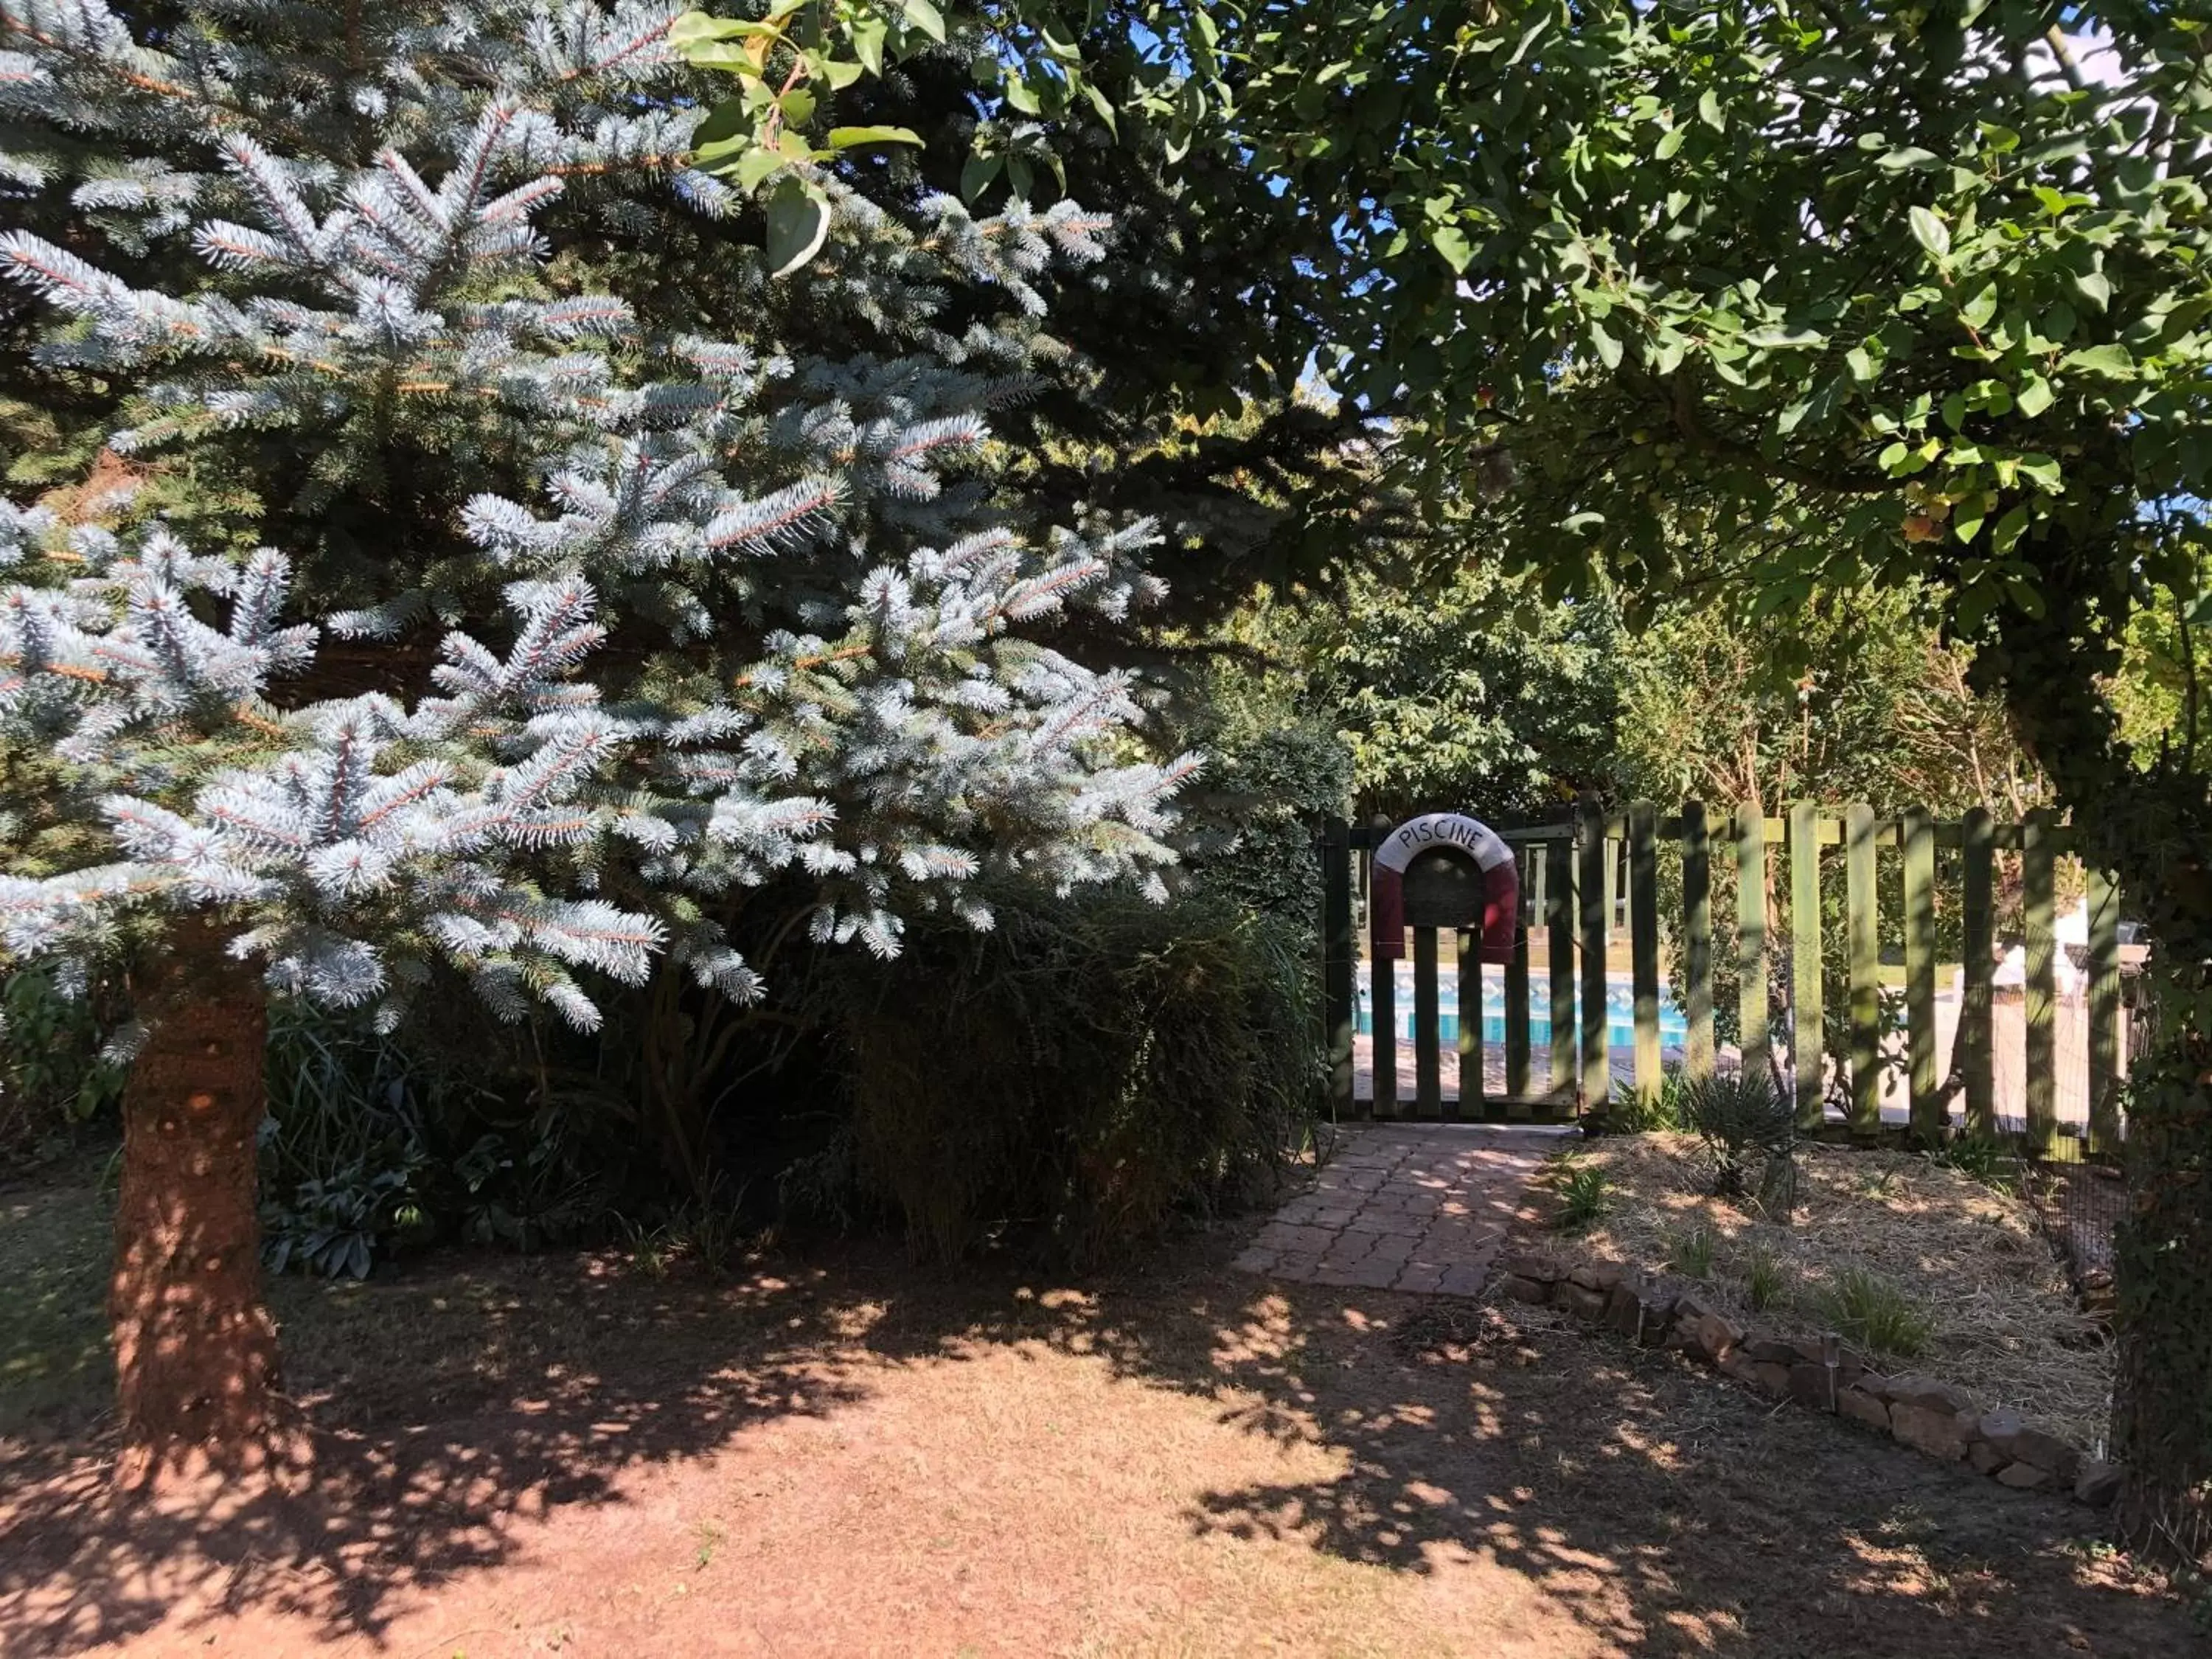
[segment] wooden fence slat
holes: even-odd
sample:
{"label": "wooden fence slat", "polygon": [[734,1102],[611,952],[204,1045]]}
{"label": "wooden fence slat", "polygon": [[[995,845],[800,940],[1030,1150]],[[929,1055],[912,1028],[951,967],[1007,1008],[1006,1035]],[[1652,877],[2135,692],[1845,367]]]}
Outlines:
{"label": "wooden fence slat", "polygon": [[1336,1116],[1350,1117],[1353,1111],[1354,1030],[1354,948],[1348,824],[1333,818],[1324,824],[1321,848],[1323,890],[1323,1012],[1329,1070],[1329,1097]]}
{"label": "wooden fence slat", "polygon": [[1413,928],[1414,997],[1413,1040],[1416,1051],[1416,1117],[1434,1120],[1443,1115],[1440,1081],[1440,1000],[1438,964],[1438,930],[1430,926]]}
{"label": "wooden fence slat", "polygon": [[1875,817],[1869,806],[1855,803],[1846,810],[1846,889],[1851,1103],[1850,1119],[1854,1128],[1872,1129],[1880,1123],[1881,1060],[1879,951]]}
{"label": "wooden fence slat", "polygon": [[[1509,1117],[1518,1118],[1528,1116],[1528,1099],[1530,1092],[1530,944],[1528,929],[1517,916],[1513,955],[1504,971],[1504,1084]],[[1480,1035],[1481,1018],[1480,973],[1478,963],[1474,1015]]]}
{"label": "wooden fence slat", "polygon": [[1824,1120],[1826,1049],[1821,965],[1821,908],[1820,855],[1823,826],[1816,803],[1794,802],[1790,813],[1788,850],[1791,892],[1791,1050],[1798,1123],[1802,1128],[1817,1129]]}
{"label": "wooden fence slat", "polygon": [[2120,1095],[2124,1016],[2118,961],[2119,887],[2106,872],[2092,869],[2088,879],[2088,966],[2089,1152],[2107,1157],[2119,1152],[2122,1139]]}
{"label": "wooden fence slat", "polygon": [[1913,808],[1905,815],[1904,884],[1906,974],[1906,1007],[1911,1122],[1915,1135],[1926,1142],[1937,1140],[1948,1127],[1948,1107],[1940,1096],[1937,1072],[1936,925],[1935,914],[1936,850],[1933,821],[1924,808]]}
{"label": "wooden fence slat", "polygon": [[1458,1029],[1456,1041],[1460,1079],[1456,1106],[1447,1102],[1447,1116],[1455,1121],[1482,1121],[1492,1115],[1486,1082],[1482,1006],[1482,969],[1479,954],[1480,930],[1461,929],[1456,932]]}
{"label": "wooden fence slat", "polygon": [[1653,803],[1644,801],[1634,804],[1629,814],[1629,872],[1633,1001],[1635,1088],[1639,1097],[1656,1100],[1662,1085],[1662,1052],[1660,1028],[1660,976],[1656,881],[1656,811]]}
{"label": "wooden fence slat", "polygon": [[1687,1026],[1686,1071],[1693,1079],[1710,1078],[1716,1070],[1711,954],[1711,878],[1709,836],[1704,804],[1688,800],[1681,808],[1681,836],[1683,846],[1685,1011]]}
{"label": "wooden fence slat", "polygon": [[1961,824],[1962,874],[1963,981],[1958,1041],[1967,1133],[1984,1138],[1995,1136],[1993,1018],[1994,905],[1993,902],[1994,840],[1991,814],[1978,805],[1967,812]]}
{"label": "wooden fence slat", "polygon": [[1607,1021],[1607,952],[1612,860],[1602,818],[1588,805],[1582,814],[1578,890],[1581,912],[1580,967],[1581,1106],[1585,1112],[1601,1112],[1610,1096],[1610,1077]]}
{"label": "wooden fence slat", "polygon": [[1755,1073],[1768,1071],[1771,1065],[1765,911],[1766,822],[1759,811],[1743,808],[1735,816],[1740,1047],[1743,1070]]}
{"label": "wooden fence slat", "polygon": [[1552,841],[1545,848],[1548,970],[1550,994],[1550,1075],[1547,1096],[1554,1103],[1570,1103],[1575,1099],[1578,1045],[1576,1019],[1575,953],[1576,890],[1572,846],[1569,842]]}
{"label": "wooden fence slat", "polygon": [[[1373,1115],[1379,1120],[1398,1117],[1396,1006],[1395,960],[1370,962],[1370,1004],[1372,1013]],[[1370,847],[1382,846],[1395,825],[1386,817],[1378,817],[1370,821]],[[1365,861],[1370,905],[1375,863],[1371,857]]]}
{"label": "wooden fence slat", "polygon": [[2040,1157],[2051,1152],[2057,1133],[2055,1025],[2057,949],[2054,923],[2054,860],[2048,814],[2039,809],[2030,813],[2023,829],[2023,896],[2025,916],[2025,1079],[2027,1138],[2031,1151]]}

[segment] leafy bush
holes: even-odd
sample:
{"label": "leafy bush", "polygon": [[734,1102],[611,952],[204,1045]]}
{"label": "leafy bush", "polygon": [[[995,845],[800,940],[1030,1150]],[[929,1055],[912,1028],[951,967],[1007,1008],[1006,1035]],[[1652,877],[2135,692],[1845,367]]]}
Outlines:
{"label": "leafy bush", "polygon": [[1771,1079],[1760,1071],[1696,1079],[1683,1085],[1680,1105],[1686,1125],[1698,1134],[1716,1161],[1715,1192],[1724,1196],[1741,1196],[1747,1193],[1753,1158],[1763,1156],[1770,1164],[1790,1158],[1795,1139],[1794,1106],[1778,1094]]}
{"label": "leafy bush", "polygon": [[1178,1210],[1238,1204],[1272,1188],[1285,1160],[1305,1143],[1324,1077],[1304,936],[1218,896],[1188,895],[1162,906],[1115,891],[1060,898],[1016,888],[993,894],[994,927],[980,933],[951,916],[916,921],[896,960],[821,976],[812,1013],[836,1034],[851,1112],[840,1143],[787,1173],[786,1195],[834,1214],[872,1202],[893,1212],[918,1249],[945,1260],[1016,1235],[1073,1262],[1096,1260],[1160,1230]]}
{"label": "leafy bush", "polygon": [[363,1024],[295,1003],[273,1011],[267,1065],[270,1112],[262,1127],[259,1155],[264,1259],[274,1271],[292,1267],[326,1276],[365,1277],[380,1255],[436,1238],[526,1249],[604,1229],[612,1200],[612,1179],[625,1160],[609,1143],[618,1123],[604,1105],[552,1092],[526,1074],[488,1018],[465,1005],[454,1031],[428,1026],[390,1037]]}
{"label": "leafy bush", "polygon": [[1905,1358],[1915,1358],[1923,1352],[1932,1332],[1932,1321],[1893,1284],[1863,1268],[1847,1268],[1815,1296],[1814,1309],[1826,1325],[1848,1340],[1873,1352]]}
{"label": "leafy bush", "polygon": [[9,975],[0,994],[0,1159],[33,1162],[69,1140],[73,1130],[112,1105],[119,1095],[126,1067],[106,1050],[97,997],[65,994],[49,969],[31,967]]}

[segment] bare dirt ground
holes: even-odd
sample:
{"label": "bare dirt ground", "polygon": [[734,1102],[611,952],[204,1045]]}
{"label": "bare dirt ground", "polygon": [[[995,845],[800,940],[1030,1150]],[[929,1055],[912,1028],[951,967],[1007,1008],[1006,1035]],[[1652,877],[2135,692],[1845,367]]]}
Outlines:
{"label": "bare dirt ground", "polygon": [[[1602,1339],[1446,1297],[1269,1282],[1228,1268],[1258,1221],[1171,1244],[1143,1271],[1071,1284],[993,1266],[933,1274],[872,1246],[781,1255],[728,1283],[646,1274],[615,1255],[439,1260],[387,1283],[277,1287],[293,1385],[309,1403],[320,1445],[313,1489],[209,1508],[110,1499],[100,1425],[72,1420],[38,1354],[0,1328],[0,1395],[48,1388],[36,1411],[0,1420],[0,1649],[8,1655],[345,1654],[410,1659],[505,1659],[505,1656],[2177,1656],[2206,1651],[2203,1632],[2097,1544],[2086,1511],[1993,1485]],[[53,1226],[52,1209],[0,1203],[0,1227]],[[47,1277],[33,1310],[51,1322],[66,1284]]]}

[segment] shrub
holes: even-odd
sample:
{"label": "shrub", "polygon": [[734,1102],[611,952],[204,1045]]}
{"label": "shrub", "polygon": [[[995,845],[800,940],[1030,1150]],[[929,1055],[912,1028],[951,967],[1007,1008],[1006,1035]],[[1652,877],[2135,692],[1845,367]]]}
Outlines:
{"label": "shrub", "polygon": [[66,995],[49,969],[30,967],[10,975],[0,992],[0,1164],[35,1162],[70,1144],[76,1129],[113,1103],[120,1091],[125,1065],[106,1049],[100,995]]}
{"label": "shrub", "polygon": [[1893,1284],[1863,1268],[1846,1268],[1819,1292],[1814,1307],[1826,1326],[1849,1340],[1869,1350],[1903,1358],[1912,1358],[1923,1352],[1932,1333],[1932,1321]]}
{"label": "shrub", "polygon": [[410,1028],[404,1043],[358,1020],[292,1002],[272,1010],[266,1072],[270,1109],[260,1131],[259,1170],[264,1261],[276,1272],[292,1267],[325,1276],[365,1277],[378,1257],[410,1244],[443,1239],[526,1249],[604,1230],[624,1158],[616,1141],[619,1121],[604,1103],[550,1091],[524,1073],[508,1036],[464,1003],[450,1032],[431,1019]]}
{"label": "shrub", "polygon": [[994,927],[980,933],[956,918],[921,918],[908,927],[900,957],[821,978],[811,1012],[835,1033],[851,1111],[842,1142],[788,1173],[784,1189],[832,1212],[844,1207],[840,1189],[892,1210],[918,1249],[944,1260],[1017,1235],[1071,1262],[1093,1261],[1160,1231],[1177,1211],[1237,1205],[1273,1188],[1286,1160],[1305,1144],[1324,1076],[1304,937],[1221,897],[1188,894],[1163,906],[1114,890],[1063,897],[1012,888],[992,895]]}
{"label": "shrub", "polygon": [[1762,1071],[1692,1079],[1683,1085],[1680,1103],[1685,1122],[1700,1136],[1716,1162],[1715,1191],[1722,1195],[1741,1196],[1747,1193],[1752,1159],[1762,1156],[1768,1160],[1790,1159],[1795,1139],[1794,1107],[1778,1093],[1771,1080]]}

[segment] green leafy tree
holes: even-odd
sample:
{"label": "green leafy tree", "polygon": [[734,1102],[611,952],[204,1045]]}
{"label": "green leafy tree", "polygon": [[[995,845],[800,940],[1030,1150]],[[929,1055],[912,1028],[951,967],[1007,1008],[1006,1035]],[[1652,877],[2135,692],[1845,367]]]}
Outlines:
{"label": "green leafy tree", "polygon": [[1821,591],[1923,580],[2077,822],[2088,856],[2118,871],[2158,941],[2165,1035],[2136,1077],[2130,1109],[2135,1203],[2120,1239],[2120,1376],[2113,1442],[2131,1471],[2121,1511],[2129,1537],[2170,1554],[2212,1553],[2212,788],[2191,742],[2145,757],[2124,740],[2109,686],[2132,616],[2151,601],[2197,616],[2212,467],[2212,224],[2203,175],[2212,135],[2212,55],[2201,9],[2143,0],[1961,0],[1843,7],[1816,0],[1495,0],[1463,9],[1367,8],[1324,0],[1296,14],[1250,13],[1199,66],[1237,94],[1228,142],[1336,228],[1354,274],[1315,343],[1336,351],[1339,382],[1407,422],[1402,450],[1447,494],[1479,459],[1508,450],[1521,471],[1506,549],[1565,586],[1609,567],[1627,594],[1654,604],[1691,580],[1750,617],[1787,611]]}
{"label": "green leafy tree", "polygon": [[1619,624],[1608,600],[1542,605],[1480,563],[1469,562],[1424,581],[1387,562],[1348,574],[1340,589],[1273,612],[1272,625],[1299,679],[1298,704],[1340,732],[1351,750],[1358,811],[1400,817],[1417,810],[1455,806],[1504,821],[1554,816],[1582,790],[1606,781],[1620,703]]}

